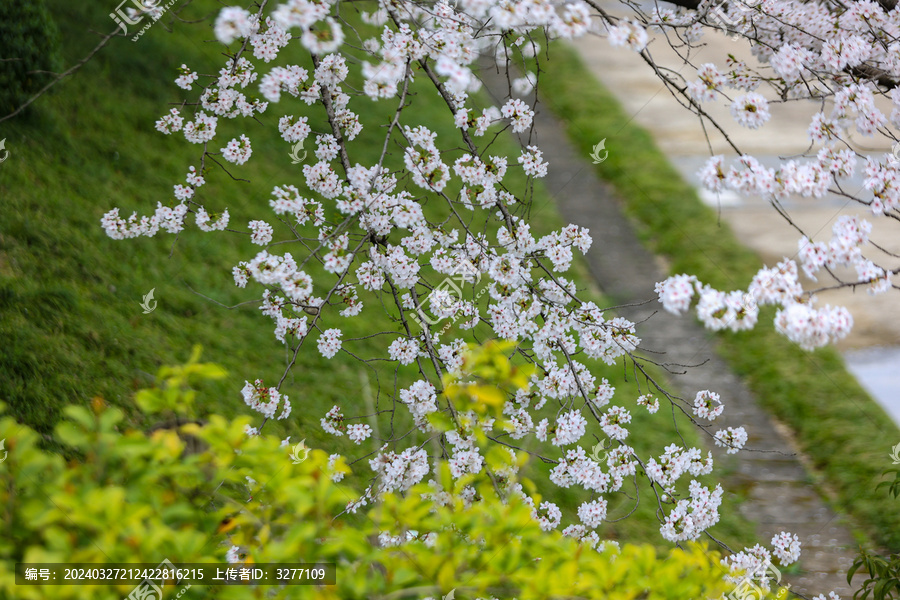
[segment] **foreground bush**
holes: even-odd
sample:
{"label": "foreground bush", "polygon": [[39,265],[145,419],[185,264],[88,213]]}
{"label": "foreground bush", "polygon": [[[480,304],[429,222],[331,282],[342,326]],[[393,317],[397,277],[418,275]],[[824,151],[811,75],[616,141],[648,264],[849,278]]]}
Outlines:
{"label": "foreground bush", "polygon": [[42,0],[30,0],[26,2],[0,2],[0,58],[5,58],[0,63],[0,116],[4,116],[18,108],[52,79],[46,71],[58,71],[61,65],[57,27]]}
{"label": "foreground bush", "polygon": [[[214,415],[206,422],[193,422],[194,381],[225,375],[217,366],[197,363],[197,353],[186,366],[160,370],[160,387],[139,392],[137,400],[145,410],[168,421],[192,421],[174,428],[158,428],[149,435],[124,426],[123,413],[96,398],[91,407],[69,407],[55,435],[69,447],[71,459],[41,450],[39,434],[7,417],[0,418],[0,439],[4,439],[9,458],[0,464],[0,512],[6,531],[0,538],[0,598],[120,600],[135,586],[15,586],[15,562],[131,562],[162,563],[220,562],[226,549],[246,563],[299,562],[331,562],[337,565],[336,586],[265,587],[192,585],[181,598],[440,598],[453,590],[456,598],[578,598],[655,599],[718,598],[724,590],[717,554],[695,545],[659,557],[651,546],[583,543],[554,531],[543,532],[530,507],[515,493],[501,503],[488,478],[468,477],[463,481],[478,491],[468,502],[458,494],[463,486],[450,476],[446,462],[438,466],[446,495],[437,501],[434,487],[423,484],[386,494],[364,511],[347,512],[348,503],[359,508],[359,493],[340,481],[348,466],[313,448],[297,465],[291,458],[305,455],[264,436],[246,436],[249,416],[230,421]],[[495,472],[515,473],[508,453],[488,453]],[[470,387],[472,403],[486,394],[477,385]],[[515,488],[514,474],[499,484]],[[467,387],[456,385],[453,392],[461,396]]]}

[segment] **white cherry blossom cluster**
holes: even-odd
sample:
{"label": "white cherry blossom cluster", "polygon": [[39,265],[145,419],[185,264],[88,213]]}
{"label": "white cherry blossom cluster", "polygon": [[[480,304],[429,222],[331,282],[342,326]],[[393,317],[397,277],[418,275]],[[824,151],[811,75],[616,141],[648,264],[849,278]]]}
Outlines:
{"label": "white cherry blossom cluster", "polygon": [[400,401],[407,406],[414,420],[416,426],[425,433],[432,429],[427,419],[428,415],[437,411],[436,392],[434,385],[427,381],[423,380],[418,380],[413,385],[406,389],[401,390],[399,394]]}
{"label": "white cherry blossom cluster", "polygon": [[330,473],[330,477],[333,482],[337,483],[343,480],[345,473],[335,468],[338,460],[342,457],[340,454],[335,453],[330,455],[328,461],[327,468]]}
{"label": "white cherry blossom cluster", "polygon": [[660,530],[662,536],[671,542],[675,542],[698,539],[703,532],[717,523],[719,519],[718,508],[722,502],[723,489],[719,484],[712,492],[693,479],[690,484],[690,497],[680,500],[667,516]]}
{"label": "white cherry blossom cluster", "polygon": [[244,402],[252,409],[264,415],[265,419],[273,418],[279,405],[283,402],[282,410],[277,419],[285,419],[291,414],[291,404],[287,396],[282,396],[280,392],[275,388],[265,387],[261,380],[257,380],[253,383],[247,382],[241,392]]}
{"label": "white cherry blossom cluster", "polygon": [[347,435],[350,440],[358,445],[360,444],[371,436],[372,430],[368,424],[352,424],[347,426]]}
{"label": "white cherry blossom cluster", "polygon": [[736,453],[742,448],[748,439],[748,435],[743,427],[734,428],[730,427],[726,429],[717,431],[714,437],[716,445],[721,447],[725,447],[728,454],[732,454]]}
{"label": "white cherry blossom cluster", "polygon": [[[757,323],[759,306],[769,304],[781,305],[775,316],[775,329],[805,349],[814,349],[846,337],[852,328],[853,318],[846,308],[827,305],[818,309],[814,307],[816,296],[806,297],[799,282],[797,265],[794,261],[786,259],[773,268],[763,268],[754,277],[747,291],[720,292],[692,277],[678,275],[657,284],[656,289],[659,301],[667,311],[680,315],[689,310],[694,294],[698,296],[697,315],[707,328],[715,330],[729,329],[735,331],[750,329]],[[824,244],[814,246],[806,239],[806,246],[811,246],[810,250],[801,252],[805,268],[812,272],[818,269],[818,264],[825,264],[830,261],[835,264],[847,255],[846,245],[834,253]],[[870,278],[860,281],[880,292],[887,288],[882,282],[890,276],[873,265],[857,262]],[[834,229],[844,231],[849,220],[837,223]]]}
{"label": "white cherry blossom cluster", "polygon": [[708,390],[704,390],[697,393],[694,400],[693,409],[694,414],[701,418],[711,421],[715,420],[724,411],[724,406],[721,401],[719,394]]}
{"label": "white cherry blossom cluster", "polygon": [[578,517],[586,527],[593,529],[601,525],[606,518],[607,510],[607,501],[603,499],[583,503],[578,510]]}
{"label": "white cherry blossom cluster", "polygon": [[548,501],[541,503],[538,507],[533,509],[533,516],[540,526],[545,531],[549,531],[556,528],[559,524],[563,515],[557,505]]}
{"label": "white cherry blossom cluster", "polygon": [[574,410],[560,416],[557,420],[554,434],[551,440],[551,443],[558,446],[569,445],[577,442],[584,435],[587,422],[580,412]]}
{"label": "white cherry blossom cluster", "polygon": [[653,397],[649,394],[645,394],[638,397],[636,401],[637,405],[641,406],[645,406],[647,410],[650,414],[655,414],[659,409],[660,405],[658,399]]}
{"label": "white cherry blossom cluster", "polygon": [[399,453],[385,452],[383,447],[381,452],[369,462],[371,467],[378,477],[381,491],[406,490],[422,480],[429,470],[427,455],[424,449],[417,449],[409,448]]}
{"label": "white cherry blossom cluster", "polygon": [[481,455],[473,435],[461,435],[455,431],[449,431],[446,435],[447,442],[454,448],[448,461],[449,468],[452,476],[457,479],[467,474],[476,474],[480,473],[484,465],[484,459]]}
{"label": "white cherry blossom cluster", "polygon": [[649,458],[645,466],[646,473],[651,481],[659,485],[669,495],[675,494],[675,484],[684,474],[689,474],[695,477],[711,473],[714,464],[710,453],[707,454],[707,458],[703,459],[700,450],[696,448],[686,449],[673,443],[665,448],[665,453],[658,457],[658,461],[655,457]]}
{"label": "white cherry blossom cluster", "polygon": [[773,552],[783,565],[788,565],[798,560],[800,553],[801,542],[796,534],[792,535],[786,532],[782,532],[774,536],[771,542],[773,548]]}

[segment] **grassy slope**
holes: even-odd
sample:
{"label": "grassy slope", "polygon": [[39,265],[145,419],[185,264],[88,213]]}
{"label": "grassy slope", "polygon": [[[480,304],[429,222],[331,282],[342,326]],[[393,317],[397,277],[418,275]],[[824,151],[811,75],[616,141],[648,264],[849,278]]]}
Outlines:
{"label": "grassy slope", "polygon": [[[889,448],[900,436],[898,428],[846,370],[839,353],[829,348],[807,354],[777,333],[771,325],[774,310],[762,310],[759,327],[752,333],[719,335],[719,349],[739,375],[743,376],[762,402],[796,432],[798,441],[824,475],[826,484],[835,491],[838,504],[860,520],[877,542],[894,550],[900,549],[900,507],[875,489],[887,464]],[[657,147],[649,133],[631,122],[611,93],[597,82],[570,47],[557,44],[551,51],[551,68],[542,74],[545,102],[568,123],[570,137],[587,155],[597,140],[609,137],[615,149],[596,171],[615,186],[629,215],[634,219],[645,241],[656,252],[669,258],[672,273],[691,273],[720,290],[745,287],[761,264],[757,256],[739,243],[726,225],[720,224],[713,210],[703,205],[690,185],[684,182]]]}
{"label": "grassy slope", "polygon": [[[202,233],[191,224],[177,239],[165,233],[150,239],[112,241],[99,227],[101,214],[118,205],[123,215],[150,213],[158,201],[169,202],[173,183],[181,183],[187,165],[197,164],[198,150],[178,136],[166,137],[153,130],[153,121],[184,94],[171,83],[182,61],[207,74],[221,65],[207,25],[175,25],[173,34],[164,29],[165,18],[135,43],[121,38],[22,118],[1,126],[12,156],[0,169],[0,192],[7,206],[0,216],[0,398],[8,399],[19,420],[49,433],[65,403],[84,403],[95,394],[129,410],[136,424],[143,419],[130,402],[133,391],[148,384],[159,365],[183,362],[196,342],[205,348],[203,359],[224,365],[230,378],[206,390],[207,410],[229,415],[246,413],[238,392],[246,378],[278,381],[287,351],[273,338],[271,320],[260,315],[254,304],[228,310],[193,293],[189,287],[229,306],[259,297],[259,287],[241,291],[233,286],[230,267],[258,252],[247,236]],[[326,362],[311,345],[302,352],[283,389],[295,404],[291,420],[271,424],[274,434],[306,437],[308,444],[358,456],[345,442],[322,434],[317,421],[333,404],[351,405],[360,415],[370,412],[356,400],[371,395],[386,409],[384,393],[413,380],[413,371],[375,362],[365,367],[344,353]],[[296,101],[274,105],[260,118],[264,126],[252,128],[253,157],[232,173],[251,182],[233,182],[218,170],[210,174],[200,196],[210,207],[230,209],[232,229],[244,229],[248,220],[263,217],[276,225],[276,239],[287,237],[287,229],[276,223],[267,203],[273,185],[292,183],[301,187],[300,167],[289,162],[289,146],[279,138],[275,124],[282,114],[310,114],[314,130],[325,130],[321,114]],[[61,28],[67,64],[81,57],[95,42],[88,29],[107,30],[112,24],[104,7],[54,1],[49,4]],[[341,327],[347,339],[382,330],[399,332],[401,328],[371,298],[362,318],[346,320],[334,314],[323,318],[322,328]],[[664,410],[654,418],[636,410],[634,431],[641,431],[639,450],[659,452],[675,436]],[[651,503],[643,502],[636,516],[609,527],[603,535],[629,540],[659,540]],[[438,103],[433,91],[425,88],[416,96],[416,117],[424,124],[447,123],[446,107]],[[750,539],[752,528],[730,507],[716,534],[731,544]],[[534,206],[544,206],[532,216],[538,235],[562,224],[539,186]],[[373,103],[362,138],[377,140],[394,104]],[[622,370],[598,365],[595,372],[619,386],[622,401],[638,396],[633,383],[622,383]],[[393,335],[353,343],[353,352],[362,357],[382,356]],[[374,163],[381,144],[357,144],[352,162]],[[513,141],[501,135],[491,152],[515,157],[519,152]],[[185,16],[192,19],[213,12],[215,2],[193,2]],[[159,307],[144,316],[138,303],[152,287]],[[574,497],[564,490],[552,490],[548,497],[572,508]],[[591,286],[583,265],[579,263],[571,274],[583,289]],[[539,482],[548,467],[535,463],[528,471]],[[611,510],[611,517],[623,516],[632,507],[626,502]],[[233,124],[219,124],[225,141],[237,131]],[[680,422],[687,443],[696,443],[697,436]],[[443,210],[432,201],[425,210],[433,218]],[[440,136],[454,136],[452,128],[437,128]],[[551,417],[557,410],[548,405],[543,416]]]}

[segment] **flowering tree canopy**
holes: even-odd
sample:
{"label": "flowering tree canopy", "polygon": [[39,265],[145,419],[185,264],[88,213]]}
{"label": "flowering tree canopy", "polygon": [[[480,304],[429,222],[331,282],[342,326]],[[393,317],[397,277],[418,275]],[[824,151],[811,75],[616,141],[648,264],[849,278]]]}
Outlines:
{"label": "flowering tree canopy", "polygon": [[[762,128],[781,103],[812,99],[822,106],[809,123],[809,154],[768,168],[730,144],[742,157],[729,167],[721,156],[712,156],[700,174],[708,189],[763,195],[786,217],[779,202],[790,195],[819,197],[832,192],[869,207],[874,218],[900,219],[900,164],[889,155],[862,157],[848,143],[850,132],[896,139],[890,127],[900,127],[900,20],[893,2],[731,1],[722,6],[683,0],[648,11],[627,2],[628,18],[614,16],[593,0],[464,0],[430,3],[396,0],[366,4],[302,0],[274,3],[264,0],[251,8],[228,7],[217,14],[213,30],[227,57],[216,75],[205,75],[206,65],[183,65],[175,82],[189,96],[158,119],[156,129],[197,146],[197,163],[185,166],[185,178],[151,215],[122,217],[117,207],[103,216],[102,225],[112,239],[182,232],[194,224],[202,231],[246,234],[261,250],[231,269],[236,286],[255,290],[276,339],[290,350],[289,372],[300,352],[353,355],[358,339],[345,339],[341,319],[365,320],[367,311],[387,312],[397,327],[369,333],[382,345],[378,360],[416,371],[416,381],[393,394],[394,408],[410,413],[414,429],[380,438],[382,449],[368,461],[374,479],[359,499],[347,505],[351,512],[387,493],[407,490],[432,477],[435,503],[446,501],[435,460],[446,457],[454,480],[488,472],[500,497],[524,496],[540,526],[597,545],[611,494],[625,494],[638,476],[646,478],[655,495],[662,537],[674,543],[697,539],[718,521],[723,489],[704,486],[695,479],[714,470],[712,455],[676,440],[660,456],[639,456],[629,443],[632,412],[661,408],[655,394],[701,427],[709,428],[726,406],[714,391],[700,390],[691,402],[660,388],[636,398],[616,398],[612,385],[592,374],[590,361],[629,361],[644,374],[637,325],[584,298],[567,274],[577,254],[585,254],[594,242],[589,231],[574,223],[540,236],[529,219],[530,189],[549,169],[540,147],[529,143],[517,156],[495,152],[494,139],[504,130],[527,135],[532,126],[543,49],[549,40],[595,35],[639,53],[688,110],[724,133],[704,107],[724,99],[741,127]],[[805,348],[816,348],[847,335],[853,320],[845,308],[815,307],[815,293],[802,291],[799,271],[812,278],[825,270],[837,286],[864,286],[872,293],[887,292],[899,268],[870,236],[872,224],[855,216],[837,221],[830,240],[800,239],[798,258],[761,269],[746,290],[719,291],[685,273],[660,282],[655,290],[665,310],[682,314],[694,305],[701,320],[712,329],[746,330],[756,326],[760,305],[777,305],[776,329]],[[247,223],[232,223],[227,208],[203,193],[206,179],[221,172],[233,177],[252,156],[256,116],[274,110],[286,149],[312,142],[314,150],[300,177],[275,183],[267,209]],[[487,463],[487,447],[504,446],[515,457],[526,437],[558,447],[550,482],[583,490],[585,499],[575,515],[564,515],[552,501],[538,502]],[[724,28],[711,9],[728,16],[728,30],[748,39],[760,64],[750,65],[730,57],[698,67],[686,78],[655,66],[647,30],[661,31],[686,61],[707,30]],[[246,432],[257,436],[268,418],[287,419],[292,409],[282,379],[275,385],[248,381],[242,391],[245,403],[263,418]],[[771,539],[771,550],[756,545],[725,560],[736,571],[756,568],[776,556],[784,566],[798,560],[798,537],[785,532]],[[348,402],[320,416],[324,430],[360,444],[374,435],[369,424],[353,423],[360,408]],[[508,96],[489,106],[479,97],[481,57],[487,57],[508,74]],[[438,94],[456,134],[443,137],[415,110],[418,94]],[[506,382],[472,403],[452,391],[489,369],[501,369]],[[614,446],[605,459],[589,456],[583,445],[589,423],[600,428]],[[746,444],[747,431],[731,427],[713,432],[715,443],[735,454]],[[467,342],[488,337],[509,342],[466,356]],[[857,195],[841,186],[859,167],[865,171],[865,190]],[[371,122],[366,113],[375,102],[393,106],[388,122]],[[377,159],[361,162],[355,144],[381,149]],[[858,277],[841,280],[834,268],[854,267]],[[460,492],[467,504],[477,501],[474,487]],[[467,300],[460,288],[478,285],[479,294]],[[456,338],[443,339],[448,322],[457,325]],[[777,103],[757,91],[763,85],[775,91]]]}

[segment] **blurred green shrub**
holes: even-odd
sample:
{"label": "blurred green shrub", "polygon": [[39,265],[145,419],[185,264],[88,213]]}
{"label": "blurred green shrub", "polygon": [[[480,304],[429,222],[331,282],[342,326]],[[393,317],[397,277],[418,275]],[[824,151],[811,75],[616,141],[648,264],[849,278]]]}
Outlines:
{"label": "blurred green shrub", "polygon": [[[444,462],[437,477],[453,499],[443,507],[424,497],[436,491],[424,483],[365,506],[368,514],[345,512],[348,503],[359,498],[357,490],[330,477],[335,471],[350,472],[342,458],[330,467],[327,453],[316,448],[298,465],[290,460],[290,447],[281,447],[278,439],[244,434],[250,416],[229,421],[216,415],[205,421],[155,429],[150,435],[125,427],[123,412],[96,398],[91,407],[69,406],[55,434],[79,459],[67,460],[41,449],[39,434],[7,417],[0,418],[0,440],[4,440],[9,455],[0,467],[0,597],[21,599],[122,600],[134,585],[15,586],[15,562],[118,562],[171,563],[222,562],[227,550],[235,545],[246,563],[327,562],[338,565],[335,586],[233,586],[193,585],[179,598],[313,598],[349,600],[454,596],[459,600],[483,597],[531,599],[582,598],[678,600],[720,597],[724,589],[718,553],[692,544],[659,557],[651,545],[610,545],[602,552],[555,532],[543,532],[520,497],[499,501],[487,476],[453,481]],[[195,383],[224,375],[218,366],[199,363],[196,351],[186,366],[161,369],[156,388],[138,393],[142,409],[161,418],[191,419]],[[478,366],[478,383],[454,391],[469,394],[472,403],[484,400],[491,373],[509,382],[518,379],[503,357],[503,348],[497,345],[477,350],[469,364]],[[466,509],[457,494],[463,485],[476,486],[478,506]],[[382,532],[410,541],[388,548],[374,543]],[[497,469],[508,452],[488,456]],[[186,438],[200,441],[190,452]]]}
{"label": "blurred green shrub", "polygon": [[0,118],[14,111],[52,79],[52,75],[36,71],[59,72],[61,65],[58,30],[43,0],[6,0],[0,3]]}

